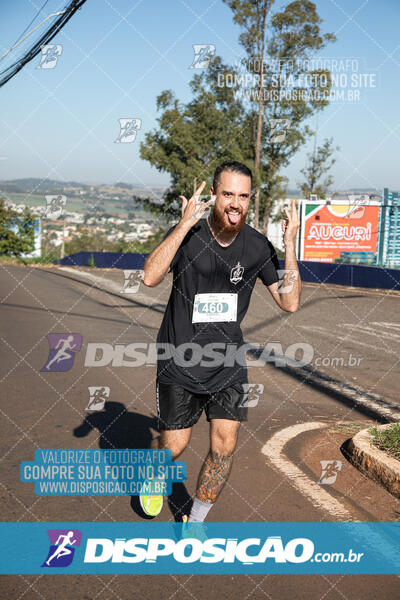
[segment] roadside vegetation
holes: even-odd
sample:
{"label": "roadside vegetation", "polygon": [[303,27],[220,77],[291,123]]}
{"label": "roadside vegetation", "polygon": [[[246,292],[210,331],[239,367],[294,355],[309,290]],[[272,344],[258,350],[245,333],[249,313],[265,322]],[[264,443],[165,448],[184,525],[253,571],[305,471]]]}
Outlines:
{"label": "roadside vegetation", "polygon": [[400,423],[392,423],[391,426],[383,430],[376,427],[370,428],[369,431],[373,436],[373,444],[377,446],[379,449],[384,451],[395,458],[400,460]]}

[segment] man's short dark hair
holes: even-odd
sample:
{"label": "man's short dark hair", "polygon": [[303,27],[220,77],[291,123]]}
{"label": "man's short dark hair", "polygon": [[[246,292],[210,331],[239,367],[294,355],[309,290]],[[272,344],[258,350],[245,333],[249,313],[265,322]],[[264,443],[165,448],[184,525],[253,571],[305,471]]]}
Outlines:
{"label": "man's short dark hair", "polygon": [[230,172],[237,173],[250,177],[252,187],[253,183],[252,172],[246,165],[237,161],[226,161],[218,166],[215,170],[213,178],[213,184],[214,192],[216,192],[221,174],[226,171]]}

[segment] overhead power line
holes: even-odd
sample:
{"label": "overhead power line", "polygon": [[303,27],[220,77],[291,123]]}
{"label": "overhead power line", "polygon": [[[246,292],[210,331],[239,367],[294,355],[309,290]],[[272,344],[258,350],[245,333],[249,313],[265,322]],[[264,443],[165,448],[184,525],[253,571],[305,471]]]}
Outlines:
{"label": "overhead power line", "polygon": [[15,45],[24,35],[45,7],[47,4],[49,0],[45,0],[44,4],[42,6],[37,12],[33,19],[32,19],[28,25],[19,37],[14,44]]}
{"label": "overhead power line", "polygon": [[0,72],[0,88],[7,82],[31,60],[40,53],[42,47],[50,42],[64,26],[75,13],[87,0],[72,0],[66,8],[62,11],[48,16],[30,32],[18,40],[0,59],[1,60],[26,39],[46,21],[53,17],[58,17],[50,27],[45,32],[38,41],[34,43],[24,56]]}

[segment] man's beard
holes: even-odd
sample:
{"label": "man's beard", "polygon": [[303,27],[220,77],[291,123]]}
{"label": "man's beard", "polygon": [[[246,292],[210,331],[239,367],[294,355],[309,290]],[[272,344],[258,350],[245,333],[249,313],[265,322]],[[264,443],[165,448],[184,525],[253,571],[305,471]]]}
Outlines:
{"label": "man's beard", "polygon": [[243,227],[246,221],[247,216],[247,212],[245,213],[241,212],[238,222],[234,224],[230,223],[226,214],[226,211],[223,207],[222,210],[218,210],[216,206],[214,206],[211,219],[212,226],[216,233],[226,234],[227,233],[237,234]]}

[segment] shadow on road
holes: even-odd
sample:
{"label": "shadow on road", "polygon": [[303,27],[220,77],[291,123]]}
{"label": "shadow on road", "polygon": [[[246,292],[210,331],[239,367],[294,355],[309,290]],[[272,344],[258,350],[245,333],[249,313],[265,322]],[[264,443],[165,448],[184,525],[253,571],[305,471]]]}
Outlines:
{"label": "shadow on road", "polygon": [[[310,387],[324,394],[330,398],[348,406],[359,413],[375,419],[379,422],[384,424],[392,421],[393,417],[388,411],[398,411],[399,407],[398,405],[386,400],[378,395],[365,391],[361,388],[341,381],[330,376],[320,371],[311,365],[301,365],[296,367],[285,365],[280,366],[271,360],[267,364],[273,368],[278,369],[298,381],[302,384]],[[262,348],[250,348],[246,353],[257,359],[261,357]],[[286,356],[275,354],[273,359],[277,360],[286,361]],[[377,409],[371,406],[368,402],[373,403],[380,408]],[[386,410],[387,414],[383,414]]]}
{"label": "shadow on road", "polygon": [[[127,294],[123,295],[101,287],[94,283],[83,280],[78,277],[74,277],[69,274],[57,272],[53,270],[40,269],[41,273],[49,273],[52,275],[81,284],[89,288],[97,290],[107,294],[108,295],[117,298],[127,303],[122,306],[126,308],[130,305],[133,307],[145,308],[149,310],[163,315],[167,304],[162,304],[158,303],[150,306],[146,303],[132,298],[129,298]],[[99,302],[98,303],[109,308],[110,305]]]}
{"label": "shadow on road", "polygon": [[[105,316],[98,316],[91,314],[87,314],[69,311],[67,312],[64,310],[57,310],[53,308],[41,307],[35,307],[27,305],[7,303],[5,301],[2,305],[4,308],[5,306],[21,310],[24,309],[24,310],[44,312],[58,314],[70,317],[71,316],[81,317],[85,319],[91,319],[97,321],[111,322],[116,323],[120,323],[126,325],[132,325],[132,320],[126,319],[127,320],[122,319],[103,317]],[[146,329],[151,330],[155,330],[159,331],[157,327],[152,327],[146,324]],[[130,308],[127,306],[114,306],[114,304],[112,308]],[[108,305],[102,303],[96,302],[98,304],[108,307]],[[93,298],[86,297],[92,301],[94,301]]]}
{"label": "shadow on road", "polygon": [[[88,414],[81,424],[73,430],[74,436],[79,438],[86,437],[92,431],[96,429],[99,433],[98,443],[100,449],[149,449],[153,438],[151,429],[158,431],[158,419],[135,412],[131,412],[126,409],[125,405],[119,402],[109,401],[105,403],[104,410]],[[192,500],[184,484],[177,481],[172,487],[172,493],[168,498],[168,505],[175,520],[181,523],[183,514],[189,514]],[[132,496],[130,502],[132,510],[143,519],[152,519],[143,512],[139,500],[139,496]]]}
{"label": "shadow on road", "polygon": [[[259,322],[255,325],[251,327],[243,327],[243,335],[248,336],[255,332],[259,333],[260,329],[268,326],[278,321],[281,321],[282,319],[291,318],[291,314],[283,312],[278,312],[277,314],[264,320]],[[357,299],[365,297],[361,294],[349,294],[341,296],[339,295],[334,296],[324,297],[306,300],[301,304],[301,309],[320,304],[322,302],[331,300],[342,299]],[[271,303],[272,307],[274,305],[273,300]]]}

